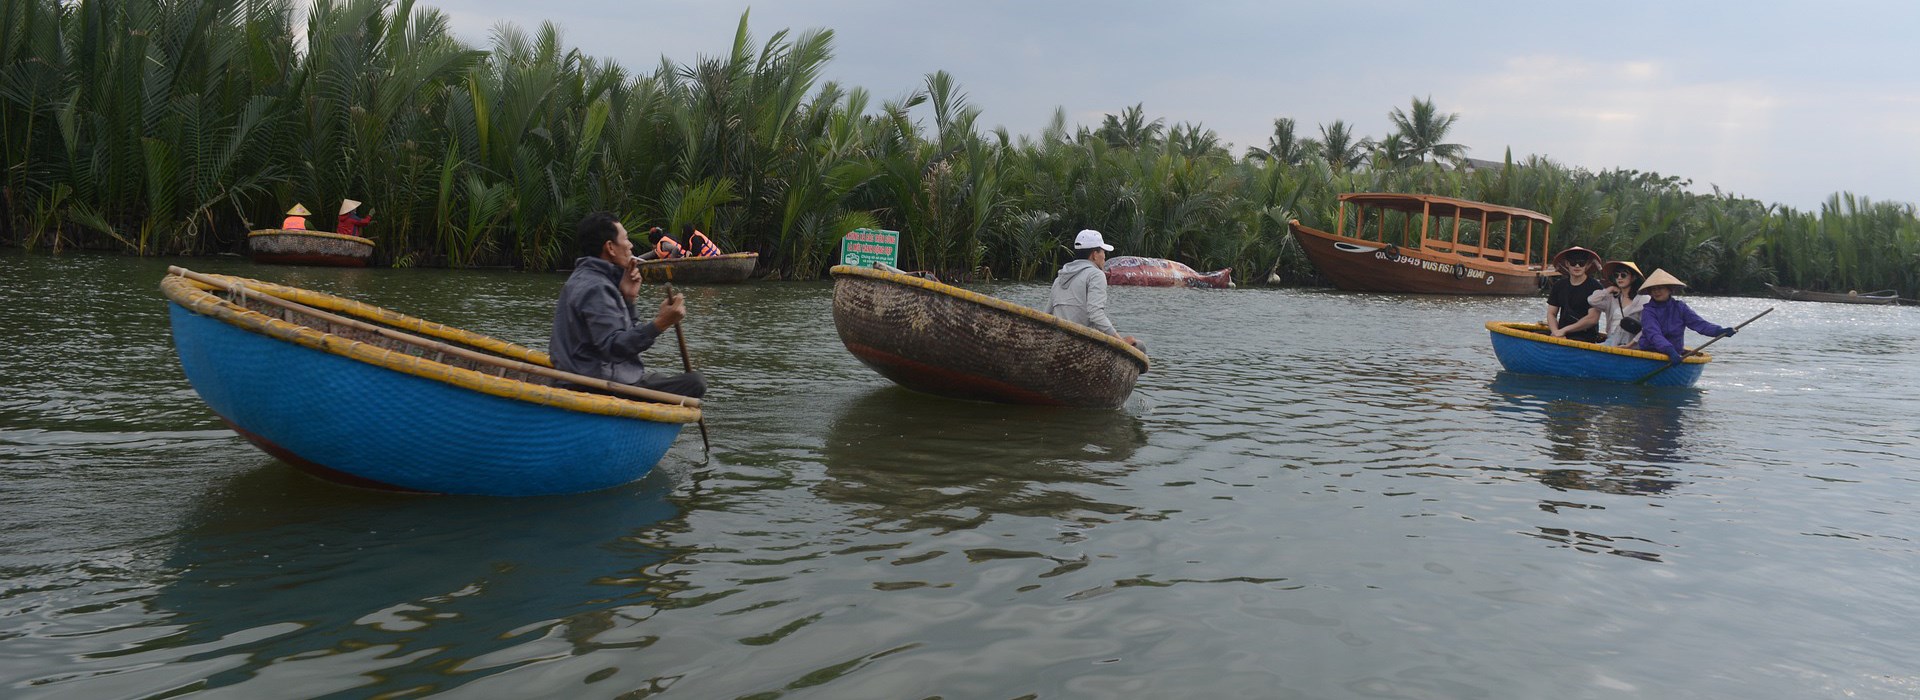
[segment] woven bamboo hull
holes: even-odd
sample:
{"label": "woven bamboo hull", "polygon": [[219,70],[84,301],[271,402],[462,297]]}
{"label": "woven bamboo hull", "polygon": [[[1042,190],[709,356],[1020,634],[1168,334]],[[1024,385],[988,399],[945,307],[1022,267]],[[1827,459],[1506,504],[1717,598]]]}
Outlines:
{"label": "woven bamboo hull", "polygon": [[1768,288],[1780,298],[1788,300],[1877,305],[1892,305],[1899,301],[1897,294],[1890,291],[1876,292],[1864,294],[1850,294],[1808,291],[1794,288],[1767,284]]}
{"label": "woven bamboo hull", "polygon": [[1349,291],[1465,295],[1537,295],[1547,279],[1540,270],[1433,251],[1398,248],[1376,242],[1335,235],[1293,222],[1291,228],[1296,239],[1315,266],[1336,288]]}
{"label": "woven bamboo hull", "polygon": [[947,397],[1007,403],[1106,408],[1122,406],[1149,363],[1145,355],[1113,337],[1015,304],[932,281],[865,268],[839,266],[831,269],[835,279],[834,318],[840,337],[853,355],[888,379],[910,389]]}
{"label": "woven bamboo hull", "polygon": [[[642,403],[541,385],[538,378],[434,353],[250,299],[238,306],[181,277],[169,276],[161,285],[169,300],[175,346],[187,378],[207,405],[241,435],[275,457],[317,475],[357,485],[421,492],[515,496],[586,492],[629,482],[646,474],[668,449],[684,423],[698,420],[698,409]],[[231,277],[254,294],[270,294],[534,364],[549,364],[545,355],[484,336],[421,321],[337,297]]]}
{"label": "woven bamboo hull", "polygon": [[251,260],[260,263],[316,266],[365,267],[376,245],[366,238],[317,231],[269,229],[251,232],[247,238]]}
{"label": "woven bamboo hull", "polygon": [[758,253],[747,252],[716,256],[692,257],[642,261],[637,266],[641,272],[643,281],[653,284],[668,282],[690,284],[723,284],[744,282],[752,275],[758,260]]}
{"label": "woven bamboo hull", "polygon": [[[1550,337],[1542,324],[1487,322],[1495,354],[1505,369],[1516,373],[1632,383],[1666,365],[1669,358],[1657,353],[1613,347]],[[1661,372],[1647,381],[1649,386],[1693,386],[1712,359],[1710,355],[1689,356],[1679,365]]]}

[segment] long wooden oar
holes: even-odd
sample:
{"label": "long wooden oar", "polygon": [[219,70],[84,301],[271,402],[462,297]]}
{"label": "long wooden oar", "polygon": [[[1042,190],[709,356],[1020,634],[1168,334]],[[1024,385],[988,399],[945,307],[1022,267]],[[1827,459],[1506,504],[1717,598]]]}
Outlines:
{"label": "long wooden oar", "polygon": [[[524,372],[654,402],[698,408],[701,404],[700,399],[585,376],[466,349],[329,312],[262,292],[253,292],[244,296],[269,304],[383,336],[387,338],[490,365]],[[169,272],[221,289],[233,289],[234,282],[170,265]]]}
{"label": "long wooden oar", "polygon": [[[674,329],[678,346],[683,363],[683,371],[690,374],[693,370],[688,349],[680,322],[675,322]],[[703,440],[703,451],[710,452],[710,440],[703,413],[697,422]],[[666,275],[668,280],[665,284],[665,293],[670,300],[676,292],[670,282],[671,274],[671,268],[667,267],[662,270]]]}
{"label": "long wooden oar", "polygon": [[[1644,383],[1678,363],[1669,363],[1645,375],[1634,382],[1636,385]],[[1718,340],[1729,336],[1721,335],[1711,339],[1697,348],[1686,352],[1683,356],[1698,354]],[[1773,311],[1774,307],[1770,307],[1764,311],[1734,327],[1733,330],[1738,330]]]}

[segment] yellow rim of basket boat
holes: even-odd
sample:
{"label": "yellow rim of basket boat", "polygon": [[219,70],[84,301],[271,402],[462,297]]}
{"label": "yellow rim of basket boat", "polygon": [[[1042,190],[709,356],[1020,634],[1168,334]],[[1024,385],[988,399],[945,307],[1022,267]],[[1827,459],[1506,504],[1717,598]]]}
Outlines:
{"label": "yellow rim of basket boat", "polygon": [[861,276],[919,288],[973,302],[1013,314],[1103,343],[1130,356],[1141,364],[1143,373],[1151,367],[1151,361],[1145,353],[1117,338],[1077,323],[1070,322],[1022,305],[950,285],[913,276],[871,268],[842,265],[831,268],[830,274]]}
{"label": "yellow rim of basket boat", "polygon": [[[328,333],[256,312],[212,294],[220,288],[170,274],[160,283],[165,296],[192,311],[250,331],[388,369],[500,397],[585,413],[672,423],[690,423],[701,419],[699,408],[642,402],[540,385],[453,366]],[[209,275],[256,292],[366,320],[374,320],[406,331],[467,345],[531,364],[552,367],[548,355],[488,336],[400,314],[383,308],[318,292],[226,275]]]}
{"label": "yellow rim of basket boat", "polygon": [[674,264],[683,264],[699,262],[736,260],[746,258],[758,258],[758,252],[741,252],[714,256],[689,256],[673,258],[665,258],[640,261],[637,265],[641,267],[656,266],[666,266]]}
{"label": "yellow rim of basket boat", "polygon": [[329,232],[309,230],[281,229],[267,229],[248,232],[248,238],[267,236],[308,236],[322,238],[327,238],[362,243],[370,247],[374,246],[375,242],[370,239],[359,236],[339,234]]}
{"label": "yellow rim of basket boat", "polygon": [[[1605,345],[1553,337],[1547,334],[1547,328],[1544,324],[1511,322],[1489,321],[1484,325],[1488,330],[1500,334],[1532,341],[1559,345],[1623,356],[1665,362],[1669,359],[1666,355],[1647,351]],[[1712,361],[1712,355],[1702,353],[1688,356],[1682,362],[1696,364],[1703,364]]]}

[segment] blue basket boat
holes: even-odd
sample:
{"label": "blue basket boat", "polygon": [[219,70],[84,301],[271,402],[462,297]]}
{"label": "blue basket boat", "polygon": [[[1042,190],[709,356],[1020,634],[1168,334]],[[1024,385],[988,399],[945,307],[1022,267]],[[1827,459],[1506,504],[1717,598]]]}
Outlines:
{"label": "blue basket boat", "polygon": [[[1667,365],[1669,359],[1663,354],[1551,337],[1543,324],[1493,321],[1485,324],[1490,333],[1494,352],[1505,369],[1516,373],[1633,383]],[[1651,377],[1645,384],[1651,386],[1693,386],[1712,357],[1704,353],[1686,357],[1681,364]]]}
{"label": "blue basket boat", "polygon": [[634,481],[653,468],[686,424],[700,419],[699,402],[654,403],[561,388],[548,356],[525,347],[323,293],[235,277],[207,275],[176,268],[160,284],[169,301],[174,344],[187,378],[208,406],[240,435],[275,457],[318,476],[363,486],[430,493],[523,496],[587,492]]}

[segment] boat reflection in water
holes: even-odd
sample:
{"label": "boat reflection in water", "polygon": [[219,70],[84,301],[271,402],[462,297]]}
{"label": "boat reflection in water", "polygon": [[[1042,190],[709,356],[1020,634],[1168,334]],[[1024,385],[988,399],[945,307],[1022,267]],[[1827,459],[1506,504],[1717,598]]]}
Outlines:
{"label": "boat reflection in water", "polygon": [[898,523],[899,530],[972,528],[998,515],[1049,517],[1079,522],[1107,521],[1132,512],[1132,506],[1103,502],[1116,490],[1107,487],[1110,477],[1120,474],[1147,437],[1138,419],[1124,411],[1083,410],[944,400],[889,386],[862,395],[843,408],[827,433],[823,453],[828,478],[815,487],[816,494],[836,501],[857,503],[859,516]]}
{"label": "boat reflection in water", "polygon": [[1511,408],[1538,414],[1543,442],[1554,462],[1589,463],[1590,469],[1535,469],[1537,479],[1557,488],[1624,494],[1661,494],[1677,486],[1670,463],[1685,461],[1682,431],[1691,411],[1699,406],[1699,393],[1690,389],[1614,384],[1502,372],[1491,382],[1490,389]]}
{"label": "boat reflection in water", "polygon": [[[1686,461],[1685,423],[1698,419],[1699,393],[1689,388],[1636,386],[1502,372],[1491,382],[1498,411],[1523,414],[1540,425],[1539,441],[1553,462],[1571,466],[1519,469],[1554,491],[1570,494],[1576,492],[1661,498],[1682,484],[1673,465]],[[1633,520],[1578,518],[1540,526],[1522,533],[1578,551],[1611,554],[1649,561],[1660,561],[1667,546],[1655,541]],[[1540,509],[1548,513],[1576,512],[1607,508],[1601,498],[1575,500],[1570,496],[1541,500]],[[1625,528],[1625,533],[1602,534],[1574,528],[1572,523],[1588,523],[1587,527]]]}
{"label": "boat reflection in water", "polygon": [[[507,649],[542,639],[564,638],[576,646],[608,643],[591,637],[619,626],[618,616],[647,617],[633,607],[650,605],[679,586],[654,570],[676,552],[660,543],[657,523],[677,517],[680,511],[666,500],[671,481],[659,473],[615,489],[564,497],[511,499],[404,496],[330,485],[275,465],[246,472],[204,498],[165,563],[178,574],[152,600],[153,609],[181,631],[164,641],[166,648],[195,650],[174,664],[204,661],[220,670],[201,680],[203,688],[271,683],[273,664],[290,659],[341,656],[337,691],[378,682],[381,686],[441,690],[532,662]],[[142,654],[107,660],[131,665]]]}

